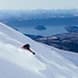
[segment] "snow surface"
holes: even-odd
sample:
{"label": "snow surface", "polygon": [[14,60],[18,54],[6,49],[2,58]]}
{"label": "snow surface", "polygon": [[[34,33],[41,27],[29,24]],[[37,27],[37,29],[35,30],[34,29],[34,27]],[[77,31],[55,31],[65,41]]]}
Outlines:
{"label": "snow surface", "polygon": [[[21,33],[8,26],[4,24],[0,23],[0,78],[78,78],[78,66],[76,62],[78,61],[74,59],[75,60],[71,60],[71,55],[74,57],[77,57],[77,55],[69,53],[68,56],[67,54],[67,52],[65,53],[64,51],[64,53],[62,52],[63,50],[62,51],[57,49],[41,43],[34,41],[28,37],[25,36]],[[28,51],[21,49],[22,45],[27,44],[25,43],[29,43],[31,45],[31,49],[36,52],[36,55],[35,56],[33,55]]]}

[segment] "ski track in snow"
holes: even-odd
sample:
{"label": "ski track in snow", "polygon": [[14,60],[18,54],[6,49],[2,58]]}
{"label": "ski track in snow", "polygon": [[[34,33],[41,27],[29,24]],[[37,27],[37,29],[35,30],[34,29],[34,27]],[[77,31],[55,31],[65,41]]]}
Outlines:
{"label": "ski track in snow", "polygon": [[[27,77],[26,76],[30,78],[78,78],[78,74],[77,76],[78,71],[78,67],[73,63],[76,63],[71,60],[67,58],[62,54],[59,54],[62,52],[58,52],[61,50],[57,50],[46,45],[41,43],[36,42],[29,38],[25,36],[21,33],[15,30],[4,24],[0,23],[0,59],[3,60],[5,60],[8,64],[8,62],[13,64],[12,65],[10,64],[8,65],[15,66],[16,64],[16,68],[18,66],[22,72],[23,69],[25,73],[26,73],[25,77],[23,76],[22,76],[24,74],[21,74],[21,76],[19,76],[19,78],[25,78]],[[36,52],[36,55],[35,56],[30,53],[29,51],[24,50],[23,51],[20,47],[25,44],[28,43],[31,45],[32,50]],[[12,78],[11,77],[11,76],[9,77],[7,72],[6,76],[7,75],[7,77],[5,77],[6,78]],[[17,74],[20,72],[16,72]],[[17,78],[16,76],[13,78]],[[2,71],[1,69],[0,73]],[[3,76],[0,77],[3,78]],[[3,61],[0,61],[0,63],[1,62]],[[4,65],[3,62],[2,64]],[[4,71],[5,73],[5,68]],[[29,74],[28,76],[27,73]],[[27,72],[25,72],[26,70]],[[11,69],[12,71],[12,68]]]}

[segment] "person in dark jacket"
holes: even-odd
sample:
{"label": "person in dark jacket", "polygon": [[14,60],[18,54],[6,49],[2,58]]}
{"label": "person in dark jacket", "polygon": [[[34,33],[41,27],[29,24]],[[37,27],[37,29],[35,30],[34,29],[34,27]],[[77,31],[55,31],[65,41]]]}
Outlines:
{"label": "person in dark jacket", "polygon": [[34,53],[30,48],[30,45],[28,44],[26,44],[22,46],[22,48],[28,50],[34,55],[35,55],[35,51]]}

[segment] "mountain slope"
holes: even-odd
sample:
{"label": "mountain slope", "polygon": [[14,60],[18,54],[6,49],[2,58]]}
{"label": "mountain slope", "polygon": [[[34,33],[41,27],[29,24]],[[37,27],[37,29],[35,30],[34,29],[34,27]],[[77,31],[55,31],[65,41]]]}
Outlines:
{"label": "mountain slope", "polygon": [[[21,78],[27,78],[25,77],[34,78],[53,78],[51,77],[56,78],[76,78],[78,77],[77,72],[78,74],[78,68],[73,62],[68,59],[65,58],[61,55],[53,48],[52,48],[47,45],[36,42],[29,38],[25,36],[21,33],[17,31],[16,31],[8,26],[4,24],[0,23],[0,61],[1,65],[0,68],[2,68],[2,70],[0,70],[1,78],[18,78],[16,77]],[[25,51],[20,48],[23,45],[27,43],[29,43],[31,46],[32,50],[36,52],[36,56],[33,56],[29,51]],[[4,71],[6,75],[5,76],[3,75]],[[5,68],[4,70],[4,66],[5,64]],[[18,71],[15,73],[13,72]],[[8,72],[5,71],[9,70],[8,71]],[[10,71],[10,75],[9,73]]]}

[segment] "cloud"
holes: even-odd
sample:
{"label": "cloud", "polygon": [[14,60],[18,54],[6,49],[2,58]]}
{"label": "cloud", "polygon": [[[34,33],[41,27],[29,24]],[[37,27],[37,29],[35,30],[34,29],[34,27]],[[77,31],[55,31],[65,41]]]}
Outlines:
{"label": "cloud", "polygon": [[67,9],[72,8],[70,9],[74,8],[78,8],[78,0],[0,0],[0,9],[65,9],[69,8]]}

